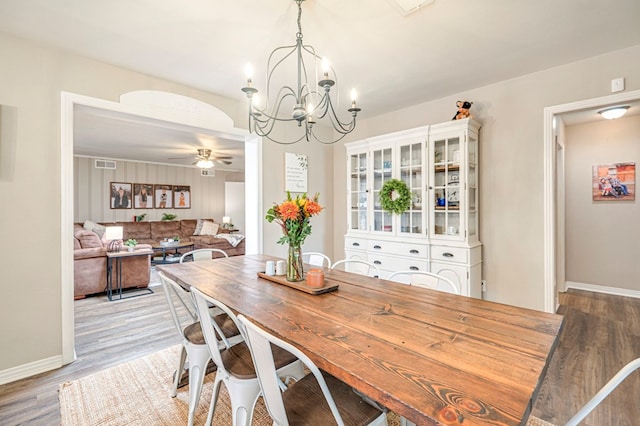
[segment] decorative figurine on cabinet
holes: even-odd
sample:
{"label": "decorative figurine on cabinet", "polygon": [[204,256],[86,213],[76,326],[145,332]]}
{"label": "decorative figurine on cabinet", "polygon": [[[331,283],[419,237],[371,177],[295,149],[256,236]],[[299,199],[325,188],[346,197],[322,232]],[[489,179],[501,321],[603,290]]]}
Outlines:
{"label": "decorative figurine on cabinet", "polygon": [[472,118],[472,116],[469,111],[473,103],[474,102],[466,101],[457,101],[455,105],[459,108],[458,109],[452,120],[459,120],[467,118]]}

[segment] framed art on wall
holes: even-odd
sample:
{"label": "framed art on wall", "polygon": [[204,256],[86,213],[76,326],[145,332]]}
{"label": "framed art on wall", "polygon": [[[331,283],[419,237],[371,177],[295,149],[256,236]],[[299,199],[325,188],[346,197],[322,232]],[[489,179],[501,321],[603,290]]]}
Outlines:
{"label": "framed art on wall", "polygon": [[173,208],[173,196],[172,185],[163,185],[155,184],[154,187],[154,197],[155,203],[154,207],[160,209]]}
{"label": "framed art on wall", "polygon": [[176,185],[173,186],[174,202],[174,208],[178,209],[179,208],[191,208],[190,186],[181,186]]}
{"label": "framed art on wall", "polygon": [[153,192],[153,184],[134,183],[133,187],[134,199],[134,208],[139,209],[151,209],[155,207],[153,201],[154,197]]}
{"label": "framed art on wall", "polygon": [[631,201],[635,200],[635,162],[629,162],[625,163],[618,163],[603,165],[594,165],[592,169],[592,185],[593,201]]}
{"label": "framed art on wall", "polygon": [[132,192],[132,188],[131,183],[111,182],[110,185],[110,209],[128,209],[132,208],[131,198]]}

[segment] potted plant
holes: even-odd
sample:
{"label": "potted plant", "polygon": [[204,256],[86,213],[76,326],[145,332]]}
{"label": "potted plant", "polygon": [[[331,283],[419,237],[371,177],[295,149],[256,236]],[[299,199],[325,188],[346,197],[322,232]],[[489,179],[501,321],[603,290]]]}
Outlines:
{"label": "potted plant", "polygon": [[129,252],[130,250],[130,252],[134,251],[136,244],[137,246],[137,241],[134,239],[129,239],[123,244],[127,246]]}
{"label": "potted plant", "polygon": [[163,213],[163,215],[161,219],[161,221],[169,221],[173,220],[178,217],[177,216],[176,214],[167,213]]}

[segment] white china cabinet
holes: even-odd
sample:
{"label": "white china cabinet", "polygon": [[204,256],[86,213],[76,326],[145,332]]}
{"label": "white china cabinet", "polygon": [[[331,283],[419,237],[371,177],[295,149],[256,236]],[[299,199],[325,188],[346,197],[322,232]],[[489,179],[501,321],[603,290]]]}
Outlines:
{"label": "white china cabinet", "polygon": [[[392,133],[347,144],[347,187],[348,231],[345,237],[345,256],[369,261],[379,266],[384,279],[392,272],[403,270],[429,271],[438,273],[452,279],[459,287],[463,295],[481,298],[481,244],[478,237],[478,138],[479,124],[473,120],[465,119]],[[383,210],[380,201],[380,190],[389,179],[399,179],[407,185],[412,197],[409,209],[398,215]]]}

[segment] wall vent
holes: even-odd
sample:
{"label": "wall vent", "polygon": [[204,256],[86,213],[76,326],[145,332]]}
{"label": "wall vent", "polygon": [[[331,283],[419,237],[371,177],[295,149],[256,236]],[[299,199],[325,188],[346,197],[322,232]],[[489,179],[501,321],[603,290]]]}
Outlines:
{"label": "wall vent", "polygon": [[100,169],[116,169],[116,161],[110,160],[106,160],[99,159],[95,160],[95,168]]}
{"label": "wall vent", "polygon": [[201,174],[202,176],[215,177],[215,170],[209,169],[201,169]]}

